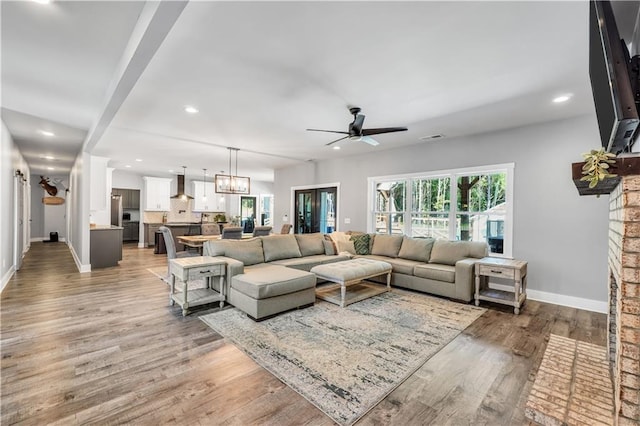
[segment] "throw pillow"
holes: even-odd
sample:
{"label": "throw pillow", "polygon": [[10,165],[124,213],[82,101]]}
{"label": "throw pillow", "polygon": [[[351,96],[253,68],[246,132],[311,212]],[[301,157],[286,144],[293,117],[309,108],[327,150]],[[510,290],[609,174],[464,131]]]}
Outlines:
{"label": "throw pillow", "polygon": [[330,241],[326,239],[325,239],[321,242],[323,242],[324,250],[324,254],[327,255],[336,255],[337,253],[336,248],[332,241]]}
{"label": "throw pillow", "polygon": [[355,252],[355,254],[360,255],[366,255],[370,254],[369,249],[369,242],[370,238],[369,234],[352,234],[349,241],[353,241]]}
{"label": "throw pillow", "polygon": [[376,234],[371,251],[371,254],[376,255],[385,256],[394,258],[398,257],[398,254],[403,241],[403,235],[398,235]]}
{"label": "throw pillow", "polygon": [[429,261],[433,245],[435,240],[432,238],[413,238],[404,236],[398,257],[410,260],[413,260],[427,263]]}

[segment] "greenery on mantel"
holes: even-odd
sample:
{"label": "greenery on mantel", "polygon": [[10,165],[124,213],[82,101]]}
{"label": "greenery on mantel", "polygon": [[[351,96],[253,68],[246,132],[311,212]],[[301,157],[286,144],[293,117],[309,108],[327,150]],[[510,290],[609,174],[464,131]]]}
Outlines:
{"label": "greenery on mantel", "polygon": [[579,180],[589,182],[589,189],[595,188],[598,183],[606,179],[618,177],[616,176],[618,175],[610,173],[610,166],[616,163],[616,155],[605,151],[603,147],[598,150],[591,150],[590,152],[581,154],[585,161],[585,163],[582,168],[582,173],[584,176]]}

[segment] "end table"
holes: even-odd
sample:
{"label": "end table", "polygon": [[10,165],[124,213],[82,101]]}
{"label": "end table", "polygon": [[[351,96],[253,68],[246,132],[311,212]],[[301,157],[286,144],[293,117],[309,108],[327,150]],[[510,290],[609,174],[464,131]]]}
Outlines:
{"label": "end table", "polygon": [[[170,261],[171,288],[169,298],[171,307],[176,301],[182,308],[183,317],[187,315],[189,307],[206,304],[219,301],[222,309],[225,299],[224,277],[226,272],[226,262],[222,260],[209,256],[200,256],[198,257],[189,257],[172,259]],[[188,286],[189,281],[195,279],[205,279],[208,287],[190,290],[189,291]],[[184,283],[183,292],[175,292],[175,281],[177,276]],[[220,292],[213,289],[211,285],[211,281],[216,276],[220,277],[219,286]]]}
{"label": "end table", "polygon": [[[527,261],[490,257],[486,257],[475,263],[475,305],[479,307],[479,301],[484,300],[509,305],[514,307],[514,314],[519,315],[520,308],[526,299]],[[514,290],[513,292],[489,288],[488,283],[489,277],[496,277],[513,280]]]}

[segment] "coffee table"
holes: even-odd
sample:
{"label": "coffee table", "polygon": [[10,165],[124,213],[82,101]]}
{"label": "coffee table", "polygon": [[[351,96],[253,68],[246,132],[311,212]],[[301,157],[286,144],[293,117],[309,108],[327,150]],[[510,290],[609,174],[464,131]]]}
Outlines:
{"label": "coffee table", "polygon": [[[381,261],[363,258],[354,259],[315,266],[309,270],[319,278],[338,284],[340,289],[340,299],[337,298],[334,290],[338,287],[332,287],[325,289],[319,289],[315,292],[317,298],[337,304],[342,307],[391,290],[390,284],[392,268],[391,264]],[[375,285],[365,285],[363,290],[347,295],[347,287],[360,283],[366,279],[382,275],[386,275],[386,287]]]}

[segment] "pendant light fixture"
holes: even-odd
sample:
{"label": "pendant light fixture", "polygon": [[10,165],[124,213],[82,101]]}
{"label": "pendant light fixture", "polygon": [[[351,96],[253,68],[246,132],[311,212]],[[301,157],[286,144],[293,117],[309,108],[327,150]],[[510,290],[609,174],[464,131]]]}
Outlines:
{"label": "pendant light fixture", "polygon": [[[238,194],[250,194],[250,177],[237,176],[238,166],[238,153],[239,149],[237,148],[228,147],[229,155],[229,174],[215,174],[215,189],[217,193]],[[232,165],[232,153],[235,152],[235,173],[232,173],[231,163]]]}
{"label": "pendant light fixture", "polygon": [[203,194],[202,201],[206,202],[207,201],[206,188],[206,168],[203,168]]}

